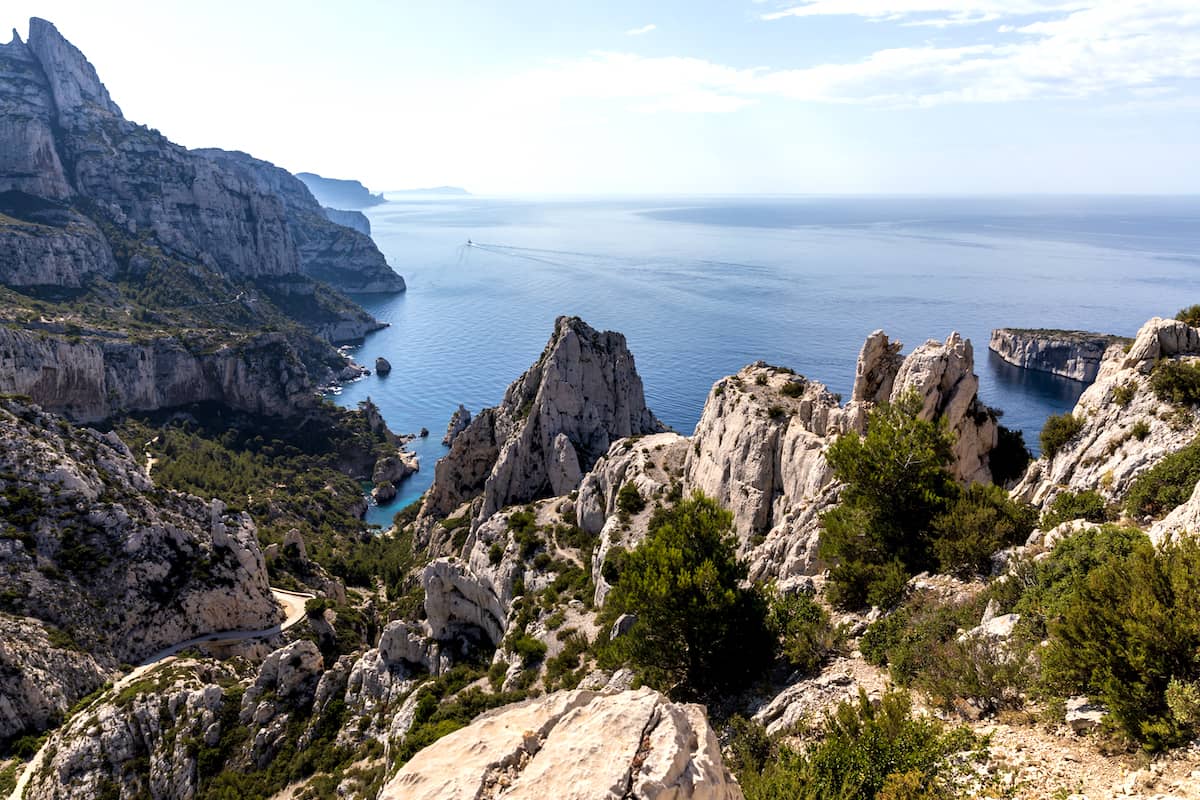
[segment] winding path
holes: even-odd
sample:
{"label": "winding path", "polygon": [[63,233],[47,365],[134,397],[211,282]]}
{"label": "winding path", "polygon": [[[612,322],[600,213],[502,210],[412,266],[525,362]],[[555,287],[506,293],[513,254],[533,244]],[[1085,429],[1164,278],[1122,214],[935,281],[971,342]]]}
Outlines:
{"label": "winding path", "polygon": [[[290,628],[304,618],[307,599],[315,598],[313,594],[290,591],[271,587],[272,594],[285,612],[285,618],[281,623],[266,629],[247,631],[227,631],[208,634],[178,643],[153,655],[114,683],[110,691],[118,691],[130,685],[158,666],[171,662],[177,654],[191,647],[201,644],[228,644],[251,639],[272,637]],[[8,800],[20,800],[30,779],[41,766],[45,750],[49,743],[49,738],[25,767]]]}

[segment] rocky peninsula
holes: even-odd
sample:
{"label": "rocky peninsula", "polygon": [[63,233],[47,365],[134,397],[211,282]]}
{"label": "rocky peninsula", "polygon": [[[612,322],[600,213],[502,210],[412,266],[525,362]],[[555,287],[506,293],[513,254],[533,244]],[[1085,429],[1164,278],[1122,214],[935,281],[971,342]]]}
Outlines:
{"label": "rocky peninsula", "polygon": [[1126,337],[1086,332],[1049,329],[1019,329],[1003,328],[992,331],[988,348],[1010,364],[1023,368],[1045,372],[1085,383],[1093,383],[1109,348],[1128,346],[1132,340]]}

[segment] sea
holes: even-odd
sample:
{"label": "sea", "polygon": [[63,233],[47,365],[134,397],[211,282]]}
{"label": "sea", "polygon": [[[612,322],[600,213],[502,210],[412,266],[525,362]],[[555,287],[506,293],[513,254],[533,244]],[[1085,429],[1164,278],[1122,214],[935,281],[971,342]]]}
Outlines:
{"label": "sea", "polygon": [[333,398],[349,408],[370,397],[396,433],[430,432],[410,445],[421,458],[421,470],[402,484],[396,501],[369,509],[367,521],[382,525],[430,486],[447,421],[460,403],[473,412],[499,403],[507,386],[540,356],[558,315],[577,315],[597,328],[625,334],[653,411],[672,429],[691,434],[713,382],[759,359],[790,368],[849,397],[859,350],[866,336],[878,328],[904,343],[904,351],[957,330],[973,343],[982,399],[1003,411],[1003,424],[1022,431],[1034,452],[1045,417],[1073,408],[1083,384],[1009,366],[987,350],[989,333],[995,327],[1048,327],[1133,335],[1150,316],[1168,316],[1200,299],[1200,197],[1085,196],[1037,197],[847,197],[843,196],[568,198],[448,197],[398,195],[367,211],[375,242],[409,286],[405,294],[354,298],[388,326],[350,351],[368,369],[383,355],[394,367],[388,376],[372,375],[343,387]]}

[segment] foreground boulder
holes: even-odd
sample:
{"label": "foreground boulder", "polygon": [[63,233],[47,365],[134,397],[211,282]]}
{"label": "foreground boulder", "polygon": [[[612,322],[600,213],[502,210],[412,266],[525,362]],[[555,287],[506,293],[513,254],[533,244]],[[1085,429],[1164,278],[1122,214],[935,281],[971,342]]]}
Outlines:
{"label": "foreground boulder", "polygon": [[536,363],[509,387],[500,406],[483,410],[454,438],[450,453],[437,464],[434,481],[422,510],[426,517],[443,517],[474,497],[483,497],[476,519],[481,522],[503,507],[570,492],[617,438],[660,432],[665,429],[646,406],[642,383],[622,334],[596,331],[577,317],[559,317],[547,347]]}
{"label": "foreground boulder", "polygon": [[506,707],[477,718],[472,724],[443,738],[416,754],[382,790],[380,800],[464,800],[485,797],[520,799],[591,800],[633,798],[637,800],[741,800],[742,792],[722,761],[720,747],[701,706],[673,704],[650,688],[613,694],[577,690],[558,693]]}

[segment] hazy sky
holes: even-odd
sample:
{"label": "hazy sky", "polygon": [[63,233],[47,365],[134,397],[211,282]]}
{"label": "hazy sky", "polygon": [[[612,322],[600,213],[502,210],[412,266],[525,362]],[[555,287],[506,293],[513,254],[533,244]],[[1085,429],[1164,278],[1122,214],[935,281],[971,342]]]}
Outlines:
{"label": "hazy sky", "polygon": [[242,149],[290,169],[360,179],[376,190],[451,183],[481,193],[785,193],[1200,192],[1200,3],[1195,0],[574,0],[410,0],[135,2],[83,0],[4,0],[9,20],[24,38],[29,15],[48,18],[89,57],[127,117],[157,128],[180,144]]}

